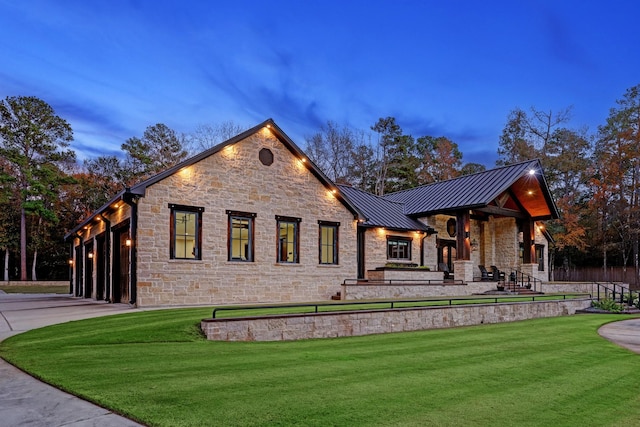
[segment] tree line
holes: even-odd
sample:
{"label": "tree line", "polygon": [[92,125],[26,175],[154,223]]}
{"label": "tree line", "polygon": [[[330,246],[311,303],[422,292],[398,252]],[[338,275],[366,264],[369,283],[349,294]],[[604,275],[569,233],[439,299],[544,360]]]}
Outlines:
{"label": "tree line", "polygon": [[[63,235],[124,188],[149,177],[195,154],[239,134],[244,128],[231,121],[215,125],[201,125],[189,134],[179,134],[162,123],[148,126],[141,135],[132,137],[121,143],[121,155],[106,155],[78,162],[69,145],[73,138],[72,128],[46,103],[36,97],[6,97],[0,104],[0,202],[5,209],[0,210],[0,249],[4,256],[3,279],[66,279],[68,247],[62,243]],[[504,128],[498,138],[496,167],[537,158],[542,162],[548,184],[562,217],[548,223],[547,228],[554,239],[551,249],[551,264],[561,268],[577,265],[611,265],[634,266],[638,272],[640,225],[640,89],[639,85],[627,90],[595,132],[570,126],[571,108],[555,111],[516,108],[508,114]],[[404,132],[394,117],[380,118],[366,130],[356,129],[329,121],[315,133],[305,138],[307,156],[331,179],[380,195],[483,171],[486,166],[476,163],[464,163],[458,144],[445,136],[427,135],[416,137]]]}

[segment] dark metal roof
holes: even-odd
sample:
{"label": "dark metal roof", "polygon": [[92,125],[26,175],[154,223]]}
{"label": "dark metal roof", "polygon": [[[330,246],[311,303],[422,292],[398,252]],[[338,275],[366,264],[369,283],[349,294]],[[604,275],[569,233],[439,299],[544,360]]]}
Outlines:
{"label": "dark metal roof", "polygon": [[385,195],[385,199],[390,201],[404,203],[404,211],[406,215],[417,216],[463,209],[471,209],[485,207],[506,191],[522,178],[527,176],[531,170],[535,170],[536,188],[541,192],[539,202],[547,206],[548,218],[558,218],[557,209],[548,189],[539,160],[531,160],[445,181],[429,184],[411,189]]}
{"label": "dark metal roof", "polygon": [[341,192],[363,213],[366,218],[362,225],[374,227],[382,227],[401,230],[405,230],[428,231],[430,227],[408,216],[404,212],[404,204],[400,202],[395,202],[349,186],[342,185],[338,185]]}

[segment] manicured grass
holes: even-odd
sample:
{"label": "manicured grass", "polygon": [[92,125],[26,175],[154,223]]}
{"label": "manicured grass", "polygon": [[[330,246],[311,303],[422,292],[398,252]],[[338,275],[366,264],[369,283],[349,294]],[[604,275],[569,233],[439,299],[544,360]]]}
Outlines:
{"label": "manicured grass", "polygon": [[638,425],[640,414],[640,356],[598,337],[596,328],[607,322],[631,317],[616,315],[582,315],[484,326],[346,338],[267,343],[209,342],[203,339],[196,325],[200,319],[211,316],[210,309],[164,310],[105,317],[57,325],[15,336],[0,344],[0,355],[39,377],[111,409],[153,426],[262,426],[266,425],[407,426],[609,426]]}
{"label": "manicured grass", "polygon": [[44,293],[65,294],[69,294],[69,285],[61,286],[43,286],[35,285],[31,286],[13,285],[0,285],[0,290],[4,291],[7,293],[20,293],[25,294]]}

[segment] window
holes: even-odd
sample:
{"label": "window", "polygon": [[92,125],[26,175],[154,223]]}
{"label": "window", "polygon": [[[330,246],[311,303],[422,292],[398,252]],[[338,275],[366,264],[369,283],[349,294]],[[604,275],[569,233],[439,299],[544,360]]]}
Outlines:
{"label": "window", "polygon": [[278,235],[277,260],[278,263],[299,263],[299,224],[301,220],[300,218],[296,218],[277,216],[276,215]]}
{"label": "window", "polygon": [[201,260],[202,233],[201,231],[202,225],[202,214],[204,211],[204,207],[197,207],[168,204],[171,210],[170,229],[171,242],[170,247],[170,259],[188,259]]}
{"label": "window", "polygon": [[249,213],[233,211],[226,211],[229,218],[228,223],[228,261],[235,261],[251,262],[255,259],[253,257],[254,251],[254,223],[255,213]]}
{"label": "window", "polygon": [[318,221],[319,227],[319,264],[338,264],[338,228],[340,224],[339,222]]}
{"label": "window", "polygon": [[544,250],[545,246],[543,245],[535,245],[536,257],[536,259],[538,263],[538,271],[544,271],[544,266],[545,262],[544,257]]}
{"label": "window", "polygon": [[391,260],[411,260],[411,245],[412,239],[408,238],[400,237],[395,237],[391,236],[387,238],[387,258]]}

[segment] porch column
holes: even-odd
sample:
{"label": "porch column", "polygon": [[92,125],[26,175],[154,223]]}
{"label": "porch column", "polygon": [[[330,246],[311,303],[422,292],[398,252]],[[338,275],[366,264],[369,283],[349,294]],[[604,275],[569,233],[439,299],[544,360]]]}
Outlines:
{"label": "porch column", "polygon": [[457,226],[456,235],[456,251],[457,258],[454,264],[454,275],[456,280],[461,280],[466,283],[471,283],[473,280],[473,274],[474,270],[471,260],[470,215],[469,210],[465,210],[456,212],[456,222]]}

